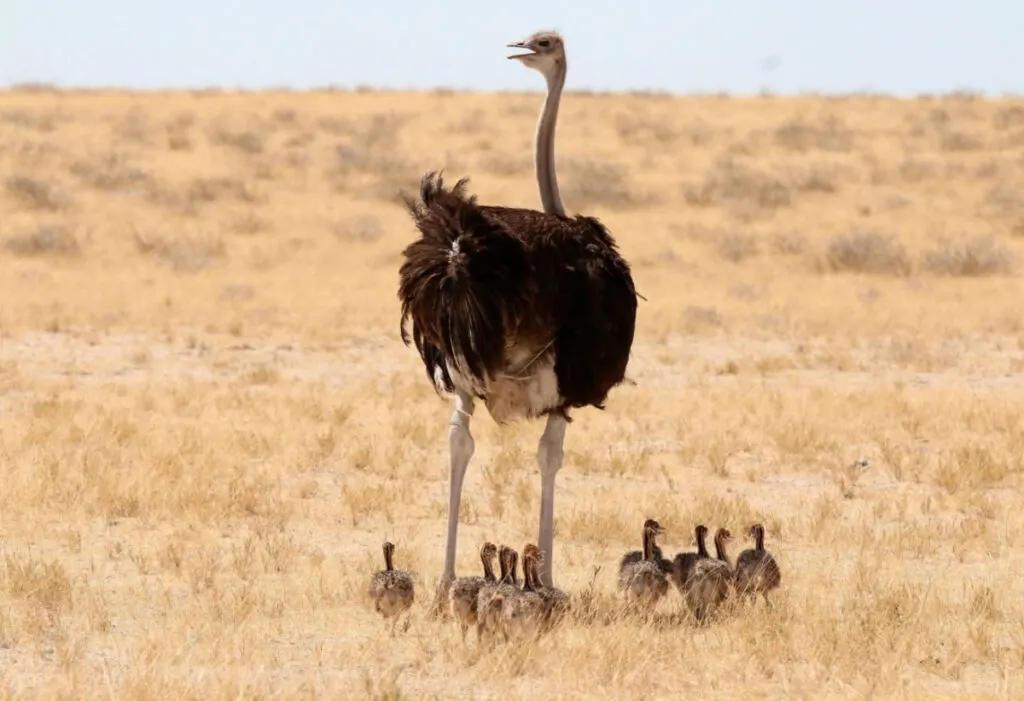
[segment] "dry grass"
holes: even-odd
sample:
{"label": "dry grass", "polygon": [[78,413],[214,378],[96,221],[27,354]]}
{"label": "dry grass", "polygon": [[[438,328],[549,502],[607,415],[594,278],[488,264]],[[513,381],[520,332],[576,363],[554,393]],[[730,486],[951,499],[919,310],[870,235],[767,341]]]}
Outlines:
{"label": "dry grass", "polygon": [[[425,613],[442,562],[448,406],[432,394],[414,353],[398,342],[395,292],[400,251],[413,234],[396,194],[430,167],[466,175],[482,201],[537,206],[529,155],[539,95],[190,93],[142,95],[46,89],[0,93],[0,208],[0,694],[5,698],[457,698],[531,695],[548,698],[783,697],[1017,698],[1024,694],[1024,516],[1022,512],[1024,335],[1018,262],[1024,243],[1024,102],[970,98],[760,98],[567,95],[559,135],[560,178],[567,206],[603,217],[629,258],[642,294],[630,385],[615,391],[606,412],[583,411],[569,430],[557,501],[556,577],[574,595],[574,616],[535,647],[481,652]],[[738,613],[701,630],[686,620],[674,589],[651,621],[620,615],[614,568],[648,516],[665,524],[668,552],[688,548],[697,521],[741,532],[760,519],[784,574],[776,608]],[[482,407],[473,425],[478,448],[465,485],[459,569],[471,571],[482,538],[517,545],[535,539],[540,486],[533,460],[538,424],[495,429]],[[415,572],[418,594],[410,629],[393,640],[361,594],[387,536],[397,544],[396,564]]]}

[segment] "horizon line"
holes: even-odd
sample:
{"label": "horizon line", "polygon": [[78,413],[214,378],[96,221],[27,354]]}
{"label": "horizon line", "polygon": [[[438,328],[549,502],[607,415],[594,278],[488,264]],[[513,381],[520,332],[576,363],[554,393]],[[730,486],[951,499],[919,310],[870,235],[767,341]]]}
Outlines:
{"label": "horizon line", "polygon": [[[243,86],[223,84],[146,86],[60,84],[56,82],[26,80],[0,84],[0,93],[136,94],[286,94],[319,94],[328,93],[375,94],[492,95],[535,95],[545,93],[543,89],[519,89],[505,88],[491,89],[445,86],[413,87],[376,86],[365,84],[344,85],[340,84],[301,87],[279,86]],[[565,94],[579,96],[620,96],[670,98],[692,98],[697,97],[727,99],[777,98],[803,98],[812,97],[838,99],[863,98],[901,100],[923,100],[941,98],[980,99],[1023,99],[1024,92],[997,92],[965,87],[946,90],[905,93],[878,91],[868,88],[838,91],[808,89],[799,91],[777,91],[766,87],[757,92],[691,90],[677,91],[656,88],[610,89],[577,88],[565,90]]]}

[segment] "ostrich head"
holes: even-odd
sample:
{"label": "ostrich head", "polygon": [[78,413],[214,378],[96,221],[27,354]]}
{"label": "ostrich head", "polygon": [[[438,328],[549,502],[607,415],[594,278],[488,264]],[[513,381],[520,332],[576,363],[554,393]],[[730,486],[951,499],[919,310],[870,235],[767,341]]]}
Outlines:
{"label": "ostrich head", "polygon": [[507,47],[525,49],[528,53],[515,54],[508,57],[510,59],[518,59],[523,65],[538,71],[549,80],[560,70],[564,69],[566,61],[563,38],[556,32],[552,31],[540,31],[521,41],[508,44]]}
{"label": "ostrich head", "polygon": [[643,527],[645,531],[649,531],[656,535],[661,535],[665,532],[664,529],[659,522],[653,519],[647,519],[644,523]]}
{"label": "ostrich head", "polygon": [[535,544],[529,543],[524,546],[522,553],[524,558],[527,557],[531,557],[538,565],[543,564],[544,560],[543,554]]}

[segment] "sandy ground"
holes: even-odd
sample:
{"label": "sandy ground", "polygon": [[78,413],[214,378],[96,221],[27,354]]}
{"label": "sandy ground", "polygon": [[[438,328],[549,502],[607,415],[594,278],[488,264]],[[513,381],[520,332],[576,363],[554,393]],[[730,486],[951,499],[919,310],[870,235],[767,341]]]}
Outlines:
{"label": "sandy ground", "polygon": [[[426,614],[441,567],[447,487],[447,403],[432,392],[416,355],[398,339],[397,265],[412,231],[393,195],[430,166],[468,174],[481,200],[536,206],[528,153],[538,95],[79,93],[40,90],[0,93],[0,518],[0,690],[9,698],[670,698],[1018,698],[1024,688],[1024,520],[1019,509],[1024,447],[1024,323],[1020,313],[1024,175],[1024,105],[963,95],[905,100],[866,96],[827,99],[568,95],[559,134],[559,170],[568,207],[599,214],[619,239],[643,294],[628,384],[614,390],[606,411],[578,411],[568,433],[556,500],[555,580],[573,597],[573,615],[539,641],[486,648]],[[665,551],[690,550],[696,524],[732,530],[731,557],[747,546],[748,526],[761,521],[784,576],[773,606],[735,610],[704,628],[691,621],[673,589],[650,616],[627,615],[615,586],[619,557],[640,545],[641,523],[652,516],[666,526]],[[537,537],[537,422],[497,428],[481,406],[472,424],[477,446],[464,489],[458,570],[472,574],[484,539],[520,548]],[[417,593],[408,628],[394,637],[363,595],[386,537],[396,544],[396,566],[412,571]]]}

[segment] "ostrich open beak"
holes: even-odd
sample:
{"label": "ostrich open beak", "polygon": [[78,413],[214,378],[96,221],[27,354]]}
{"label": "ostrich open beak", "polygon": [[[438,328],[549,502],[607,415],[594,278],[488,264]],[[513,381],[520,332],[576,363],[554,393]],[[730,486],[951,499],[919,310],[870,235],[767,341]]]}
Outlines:
{"label": "ostrich open beak", "polygon": [[519,41],[507,44],[507,48],[513,48],[526,49],[529,53],[521,54],[514,54],[507,57],[509,59],[518,59],[535,55],[537,54],[523,41]]}

